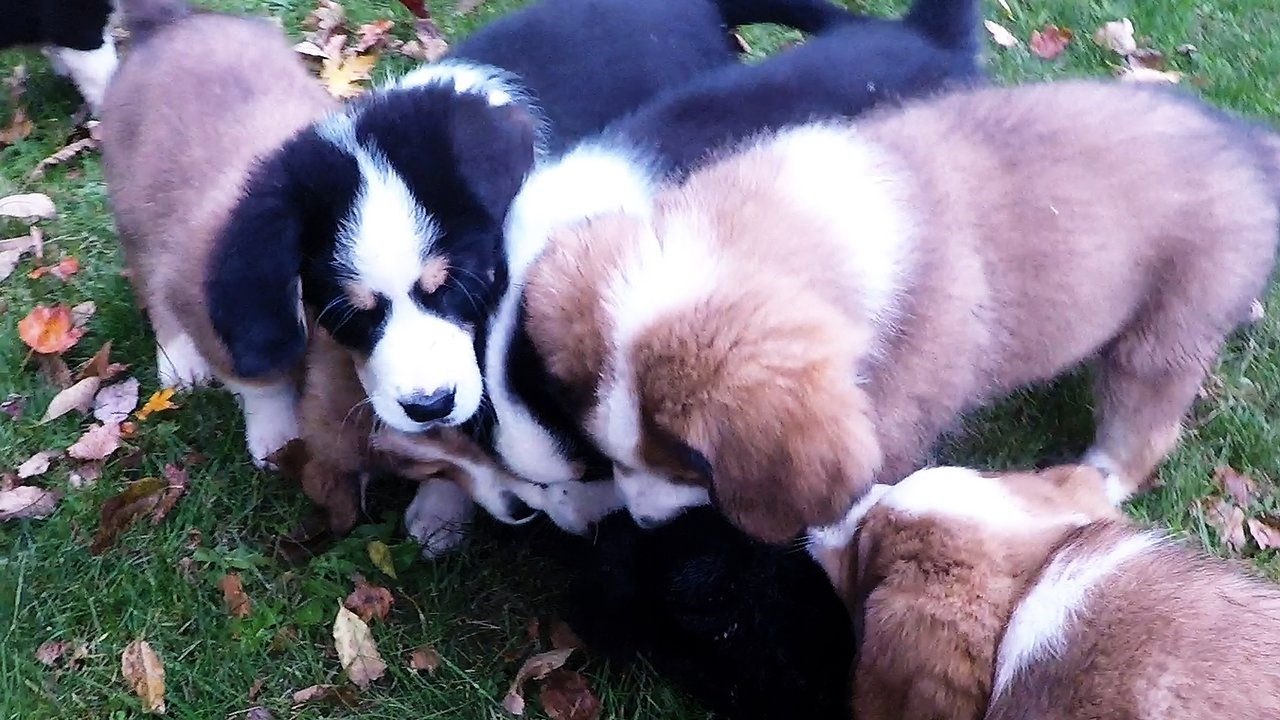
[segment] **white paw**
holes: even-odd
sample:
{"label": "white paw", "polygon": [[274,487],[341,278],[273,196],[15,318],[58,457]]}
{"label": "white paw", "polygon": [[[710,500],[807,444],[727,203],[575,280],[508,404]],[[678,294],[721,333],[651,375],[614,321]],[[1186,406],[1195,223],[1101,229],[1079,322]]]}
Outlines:
{"label": "white paw", "polygon": [[454,549],[463,543],[469,534],[469,527],[475,513],[475,504],[460,486],[448,480],[435,479],[422,482],[416,495],[405,514],[405,521],[408,533],[420,543],[422,556],[426,559],[434,559]]}
{"label": "white paw", "polygon": [[1113,505],[1118,507],[1134,494],[1137,484],[1129,481],[1116,469],[1116,464],[1107,453],[1092,447],[1083,456],[1080,462],[1096,469],[1104,475],[1104,492],[1109,502]]}
{"label": "white paw", "polygon": [[227,381],[227,385],[237,396],[241,402],[245,423],[246,444],[255,466],[265,469],[272,469],[266,458],[300,435],[297,411],[297,391],[291,383],[279,383],[263,386],[244,385],[234,381]]}
{"label": "white paw", "polygon": [[118,65],[118,59],[112,38],[105,34],[103,45],[96,49],[84,51],[58,47],[51,50],[51,56],[55,70],[61,74],[70,76],[84,98],[95,111],[100,108],[108,85]]}
{"label": "white paw", "polygon": [[164,344],[157,344],[157,357],[158,379],[161,387],[184,389],[208,385],[214,376],[209,363],[198,350],[189,334],[181,334]]}

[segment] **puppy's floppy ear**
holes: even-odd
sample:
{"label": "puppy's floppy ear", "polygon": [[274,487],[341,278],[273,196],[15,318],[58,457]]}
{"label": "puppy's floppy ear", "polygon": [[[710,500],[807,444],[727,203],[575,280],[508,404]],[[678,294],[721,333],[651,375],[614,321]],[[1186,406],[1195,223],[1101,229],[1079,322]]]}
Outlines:
{"label": "puppy's floppy ear", "polygon": [[489,105],[482,98],[476,97],[469,102],[459,102],[452,113],[450,131],[455,159],[476,200],[495,223],[502,224],[511,203],[535,161],[537,151],[539,122],[528,105],[520,101],[498,106]]}
{"label": "puppy's floppy ear", "polygon": [[244,193],[222,230],[212,254],[205,279],[206,300],[214,329],[229,351],[234,373],[243,377],[257,377],[279,372],[298,360],[304,349],[306,334],[299,302],[302,220],[283,161],[275,158],[261,164],[246,184]]}

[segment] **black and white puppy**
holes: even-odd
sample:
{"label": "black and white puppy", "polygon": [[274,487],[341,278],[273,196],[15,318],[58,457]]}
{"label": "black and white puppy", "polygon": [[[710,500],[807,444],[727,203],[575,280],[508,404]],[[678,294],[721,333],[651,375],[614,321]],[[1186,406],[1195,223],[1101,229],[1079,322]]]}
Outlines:
{"label": "black and white puppy", "polygon": [[[504,233],[510,284],[488,329],[485,380],[496,420],[492,430],[493,446],[502,463],[517,475],[544,485],[551,493],[556,485],[581,479],[585,473],[610,477],[610,464],[587,439],[568,406],[572,402],[545,369],[524,328],[522,275],[539,254],[551,230],[616,208],[644,214],[651,192],[661,183],[679,178],[707,159],[757,134],[823,117],[852,116],[888,103],[938,92],[960,84],[982,82],[976,36],[977,10],[975,0],[916,0],[902,20],[856,17],[856,21],[839,23],[807,42],[756,64],[722,68],[669,91],[533,173],[513,202]],[[671,486],[649,500],[663,507],[703,504],[708,501],[702,488]],[[654,484],[645,480],[629,484],[625,473],[618,473],[619,488],[631,508],[643,508],[645,498],[627,497],[628,487],[643,488],[652,495]]]}
{"label": "black and white puppy", "polygon": [[[457,426],[476,416],[484,394],[476,339],[504,285],[501,232],[510,202],[541,152],[567,146],[636,108],[660,91],[713,68],[736,63],[738,57],[725,23],[771,21],[815,0],[543,0],[485,26],[458,45],[448,60],[416,70],[378,89],[299,135],[256,173],[225,233],[205,283],[214,325],[230,351],[238,375],[259,377],[289,366],[302,354],[306,338],[299,302],[337,342],[353,353],[361,383],[378,418],[394,429],[415,433],[434,426]],[[812,15],[798,14],[797,22],[815,21],[824,12],[819,6]]]}
{"label": "black and white puppy", "polygon": [[70,76],[84,98],[95,111],[100,107],[108,83],[117,65],[117,53],[108,27],[113,8],[112,0],[0,0],[0,49],[29,45],[47,47],[56,72]]}

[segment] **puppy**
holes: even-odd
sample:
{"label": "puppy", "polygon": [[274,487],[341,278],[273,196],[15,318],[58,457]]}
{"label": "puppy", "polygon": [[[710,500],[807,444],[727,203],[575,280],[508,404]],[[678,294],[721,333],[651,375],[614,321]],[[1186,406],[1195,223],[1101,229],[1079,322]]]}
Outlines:
{"label": "puppy", "polygon": [[108,27],[113,8],[112,0],[0,0],[0,49],[23,45],[40,45],[48,48],[55,70],[70,76],[84,98],[95,112],[100,108],[107,85],[117,66],[117,53]]}
{"label": "puppy", "polygon": [[[583,401],[557,382],[528,338],[523,276],[554,228],[618,208],[643,214],[654,185],[677,179],[741,142],[765,131],[825,118],[855,116],[872,108],[983,79],[976,60],[976,4],[970,0],[917,0],[902,20],[885,20],[847,13],[832,16],[807,43],[754,64],[727,66],[666,92],[560,158],[542,165],[522,188],[508,218],[505,237],[511,282],[491,323],[486,348],[486,387],[494,410],[493,445],[502,462],[522,477],[552,486],[588,475],[611,476],[611,464],[577,423],[573,406]],[[706,502],[703,487],[674,488],[682,505]],[[659,514],[633,504],[642,519]]]}
{"label": "puppy", "polygon": [[695,172],[683,184],[656,191],[636,185],[631,206],[555,231],[523,279],[525,327],[581,426],[614,463],[620,489],[632,513],[650,524],[668,519],[686,506],[712,500],[749,535],[777,543],[838,519],[873,482],[893,483],[913,470],[936,439],[967,410],[1094,360],[1097,437],[1086,461],[1108,472],[1110,496],[1117,502],[1140,487],[1177,440],[1181,419],[1221,344],[1268,282],[1280,223],[1280,197],[1274,136],[1181,94],[1117,83],[1079,81],[953,92],[843,123],[819,123],[780,131]]}
{"label": "puppy", "polygon": [[853,682],[854,716],[867,720],[882,718],[1024,719],[1274,717],[1280,714],[1280,589],[1218,560],[1126,523],[1110,503],[1105,478],[1091,467],[1057,467],[1038,473],[986,474],[958,467],[921,470],[894,486],[876,485],[839,525],[814,533],[810,547],[864,629]]}
{"label": "puppy", "polygon": [[[737,61],[723,19],[761,21],[802,0],[724,0],[731,13],[710,0],[652,3],[645,0],[546,0],[493,22],[459,44],[448,61],[419,68],[309,127],[255,169],[244,196],[221,234],[205,285],[211,321],[230,351],[234,372],[250,377],[269,375],[295,363],[306,342],[304,316],[315,317],[321,357],[338,358],[330,349],[340,349],[348,359],[311,363],[301,410],[305,435],[327,439],[321,454],[303,470],[306,494],[326,507],[332,528],[343,532],[356,522],[360,471],[368,461],[369,433],[374,418],[402,434],[453,428],[447,435],[469,433],[484,403],[476,351],[481,329],[504,280],[499,233],[510,201],[543,149],[559,147],[631,110],[663,88],[710,68]],[[513,503],[487,507],[504,520]],[[455,520],[468,513],[448,502]],[[361,391],[349,392],[353,372]]]}
{"label": "puppy", "polygon": [[574,545],[566,560],[575,577],[565,591],[564,618],[592,652],[622,665],[641,658],[721,716],[739,720],[848,718],[848,672],[853,660],[853,639],[847,611],[816,563],[794,548],[781,548],[752,541],[710,507],[691,510],[660,529],[643,530],[625,513],[616,513],[599,524],[587,548]]}
{"label": "puppy", "polygon": [[[255,164],[337,105],[298,60],[282,32],[267,21],[212,13],[195,13],[180,0],[124,0],[121,5],[133,45],[107,92],[102,111],[104,173],[119,236],[135,288],[156,335],[160,385],[190,387],[216,378],[239,396],[243,406],[248,450],[258,465],[297,434],[297,364],[281,365],[278,372],[249,378],[236,371],[232,357],[212,326],[201,281],[218,241],[233,225]],[[269,258],[281,238],[271,237],[254,250],[255,257]]]}

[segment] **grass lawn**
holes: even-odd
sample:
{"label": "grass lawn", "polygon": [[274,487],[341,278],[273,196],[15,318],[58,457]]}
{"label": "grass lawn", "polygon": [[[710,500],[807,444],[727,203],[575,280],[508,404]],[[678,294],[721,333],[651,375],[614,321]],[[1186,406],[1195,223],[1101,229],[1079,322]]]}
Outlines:
{"label": "grass lawn", "polygon": [[[416,560],[416,548],[396,536],[394,520],[365,528],[303,569],[289,568],[273,559],[271,539],[293,527],[306,505],[291,483],[253,470],[244,451],[239,416],[232,399],[215,391],[175,397],[181,408],[147,418],[126,444],[138,454],[117,453],[93,486],[71,488],[65,461],[32,482],[63,492],[51,518],[0,523],[0,718],[121,718],[139,715],[140,705],[123,681],[119,654],[133,639],[146,638],[165,664],[169,716],[191,718],[241,717],[258,704],[277,717],[491,718],[503,716],[500,701],[526,649],[525,620],[544,611],[560,584],[555,571],[523,549],[482,532],[465,551],[431,564]],[[89,423],[73,413],[45,425],[36,424],[55,391],[38,377],[17,334],[17,323],[35,303],[97,303],[85,337],[66,355],[73,368],[107,340],[141,385],[144,399],[156,389],[153,342],[131,300],[113,234],[97,157],[83,157],[29,181],[31,167],[65,143],[79,98],[36,52],[0,52],[0,77],[24,62],[32,74],[21,102],[36,124],[32,135],[0,151],[0,197],[19,192],[45,192],[53,198],[61,214],[41,224],[46,234],[46,264],[65,254],[79,259],[83,268],[65,283],[49,276],[29,280],[30,258],[0,285],[0,401],[11,394],[26,398],[26,410],[13,421],[0,414],[0,473],[10,471],[38,450],[68,447]],[[1023,48],[1002,49],[984,39],[995,75],[1005,81],[1106,74],[1118,59],[1088,39],[1105,22],[1129,16],[1142,43],[1163,52],[1192,86],[1220,105],[1280,124],[1280,7],[1270,0],[1211,3],[1194,0],[1009,0],[1012,18],[992,0],[984,12],[1023,40]],[[1280,307],[1272,291],[1264,324],[1235,338],[1190,423],[1184,444],[1161,471],[1162,487],[1131,505],[1132,514],[1193,537],[1215,553],[1244,556],[1261,572],[1280,579],[1280,559],[1275,550],[1230,550],[1199,503],[1222,492],[1212,479],[1215,466],[1228,465],[1254,477],[1259,491],[1244,509],[1250,518],[1280,513]],[[1083,449],[1092,428],[1081,377],[1043,392],[1029,393],[985,414],[947,448],[948,459],[990,466],[1023,466]],[[350,592],[355,572],[395,591],[395,606],[389,621],[373,623],[373,634],[391,670],[349,710],[314,703],[291,709],[290,693],[314,684],[343,682],[330,631],[337,604]],[[206,458],[190,466],[191,488],[161,524],[138,523],[100,557],[86,551],[103,502],[129,481],[153,475],[195,450]],[[593,662],[585,670],[609,718],[702,718],[706,714],[645,668],[612,668]],[[455,36],[519,3],[514,0],[489,0],[471,15],[457,16],[450,0],[431,3],[446,35]],[[394,0],[349,0],[343,4],[354,24],[389,16],[399,38],[410,38],[410,17]],[[311,0],[219,0],[214,6],[277,15],[294,36]],[[1049,62],[1030,55],[1024,45],[1032,30],[1049,22],[1073,29],[1075,37],[1061,56]],[[40,665],[34,653],[46,641],[84,643],[89,651],[76,670],[55,670]],[[247,618],[231,619],[224,610],[217,580],[238,571],[253,607]],[[423,644],[438,649],[444,663],[433,676],[410,672],[402,658]],[[390,544],[398,580],[378,572],[365,551],[372,538]],[[756,53],[775,46],[784,36],[756,27],[746,37]],[[0,238],[21,235],[26,226],[0,220]],[[886,15],[902,6],[878,0],[866,9]],[[6,94],[0,102],[0,129],[14,110]],[[384,60],[375,76],[407,64]],[[247,697],[255,681],[262,683],[255,702]],[[1197,49],[1189,55],[1174,50],[1187,42]]]}

